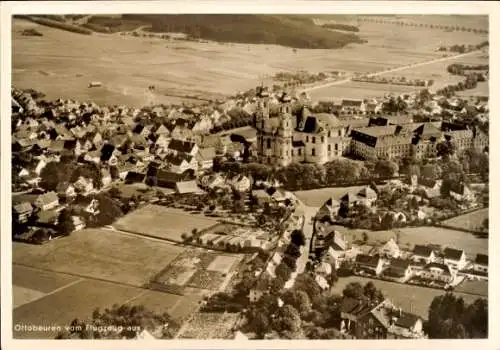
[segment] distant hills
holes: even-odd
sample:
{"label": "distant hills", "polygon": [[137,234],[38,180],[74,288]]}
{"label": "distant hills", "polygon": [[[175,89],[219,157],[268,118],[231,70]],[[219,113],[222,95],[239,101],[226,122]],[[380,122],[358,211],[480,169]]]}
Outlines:
{"label": "distant hills", "polygon": [[169,15],[151,14],[127,14],[125,15],[50,15],[24,16],[24,18],[40,24],[84,34],[88,34],[94,32],[107,33],[128,32],[140,30],[152,33],[176,32],[185,34],[191,39],[198,39],[222,42],[253,44],[271,44],[304,49],[336,49],[341,48],[351,43],[364,43],[356,34],[332,31],[315,24],[312,18],[307,15],[262,15],[244,14],[240,15],[212,14]]}
{"label": "distant hills", "polygon": [[296,48],[325,49],[334,49],[341,48],[350,43],[360,43],[364,42],[357,36],[349,33],[341,33],[329,31],[314,24],[313,19],[307,16],[263,15],[227,15],[217,14],[163,15],[123,15],[121,19],[126,20],[140,21],[151,25],[150,32],[181,32],[195,38],[224,42],[256,44],[273,44]]}

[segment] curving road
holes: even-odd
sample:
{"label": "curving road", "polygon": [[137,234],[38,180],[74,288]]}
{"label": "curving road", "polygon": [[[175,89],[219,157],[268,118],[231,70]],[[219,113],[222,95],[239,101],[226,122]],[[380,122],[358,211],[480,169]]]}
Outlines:
{"label": "curving road", "polygon": [[[423,62],[406,65],[395,68],[373,73],[366,74],[367,77],[372,77],[394,72],[401,71],[406,69],[418,67],[449,60],[456,59],[470,55],[482,51],[480,50],[476,50],[457,55],[444,57],[439,58]],[[320,89],[331,86],[343,84],[352,81],[352,77],[344,79],[326,83],[314,86],[308,87],[298,90],[299,93]]]}

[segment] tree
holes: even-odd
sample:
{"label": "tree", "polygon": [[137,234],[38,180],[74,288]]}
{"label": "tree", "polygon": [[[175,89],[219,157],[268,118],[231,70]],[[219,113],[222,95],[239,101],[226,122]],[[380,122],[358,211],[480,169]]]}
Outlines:
{"label": "tree", "polygon": [[259,339],[263,339],[266,333],[269,332],[271,323],[268,314],[263,312],[259,312],[253,316],[250,321],[249,326],[250,330],[251,330],[256,333],[256,337]]}
{"label": "tree", "polygon": [[480,298],[470,305],[466,305],[461,297],[457,297],[450,293],[445,294],[434,298],[429,309],[428,321],[425,325],[425,330],[431,339],[469,338],[484,338],[488,336],[488,305],[485,299]]}
{"label": "tree", "polygon": [[382,301],[383,301],[384,298],[382,292],[376,288],[374,284],[370,280],[363,288],[363,293],[369,300],[374,301],[378,303]]}
{"label": "tree", "polygon": [[449,140],[445,140],[437,144],[436,148],[438,156],[447,159],[455,153],[456,148],[454,144]]}
{"label": "tree", "polygon": [[358,299],[362,298],[364,294],[364,289],[362,285],[358,282],[351,282],[344,288],[343,292],[343,296],[346,297]]}
{"label": "tree", "polygon": [[289,290],[284,293],[281,297],[284,303],[292,306],[298,311],[301,316],[307,315],[312,309],[312,305],[310,299],[308,295],[305,291],[299,290]]}
{"label": "tree", "polygon": [[287,331],[292,332],[297,332],[300,328],[301,324],[301,320],[299,312],[291,305],[285,305],[277,311],[276,317],[273,323],[273,327],[276,331],[281,332]]}
{"label": "tree", "polygon": [[421,176],[429,180],[436,180],[440,178],[441,176],[441,169],[439,165],[434,163],[428,163],[430,164],[423,165],[421,168]]}
{"label": "tree", "polygon": [[376,162],[375,167],[375,173],[381,178],[392,178],[398,171],[398,165],[394,162],[389,160],[381,159]]}
{"label": "tree", "polygon": [[365,245],[368,241],[368,234],[365,232],[363,232],[362,237],[363,242]]}
{"label": "tree", "polygon": [[69,235],[75,228],[73,221],[72,214],[71,216],[71,211],[66,208],[60,212],[58,220],[58,230],[60,234],[65,235]]}
{"label": "tree", "polygon": [[293,231],[292,232],[290,236],[291,240],[291,241],[294,245],[299,246],[301,246],[305,245],[306,241],[305,243],[306,239],[304,234],[301,230],[297,230],[297,229]]}
{"label": "tree", "polygon": [[287,281],[290,277],[292,272],[292,270],[288,265],[283,262],[277,266],[275,270],[276,276],[281,278],[283,281]]}
{"label": "tree", "polygon": [[285,255],[282,260],[282,263],[289,267],[292,270],[290,271],[295,271],[297,267],[296,258],[289,255]]}
{"label": "tree", "polygon": [[285,254],[290,256],[294,258],[295,259],[299,258],[301,255],[300,249],[299,246],[298,246],[292,242],[287,247],[285,251]]}

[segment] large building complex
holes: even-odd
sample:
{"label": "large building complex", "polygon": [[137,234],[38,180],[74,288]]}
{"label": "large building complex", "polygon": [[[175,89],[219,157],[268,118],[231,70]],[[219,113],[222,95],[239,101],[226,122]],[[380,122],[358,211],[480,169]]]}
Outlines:
{"label": "large building complex", "polygon": [[277,116],[270,116],[270,99],[268,90],[264,87],[257,87],[258,106],[255,115],[255,125],[257,129],[257,152],[260,162],[281,166],[299,162],[322,164],[347,154],[363,158],[385,158],[390,159],[406,157],[414,157],[418,159],[437,156],[437,145],[441,142],[447,140],[453,143],[458,151],[471,148],[483,151],[488,145],[488,136],[478,129],[444,122],[413,123],[409,116],[395,116],[371,118],[365,117],[341,119],[333,114],[323,113],[312,113],[305,107],[296,115],[292,114],[292,98],[284,93],[279,100],[279,112]]}

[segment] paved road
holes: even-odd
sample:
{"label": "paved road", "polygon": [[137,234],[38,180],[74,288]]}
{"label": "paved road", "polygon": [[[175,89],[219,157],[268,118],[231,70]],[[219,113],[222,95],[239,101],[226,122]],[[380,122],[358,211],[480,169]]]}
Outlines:
{"label": "paved road", "polygon": [[[439,62],[456,59],[470,55],[474,54],[482,50],[476,50],[462,54],[451,56],[439,58],[428,61],[402,66],[395,68],[379,72],[374,73],[366,74],[367,77],[372,77],[381,75],[389,73],[401,71],[407,69],[423,66]],[[316,90],[335,85],[340,85],[352,81],[352,77],[350,77],[345,79],[326,83],[314,86],[309,87],[299,90],[299,93],[311,91]]]}

